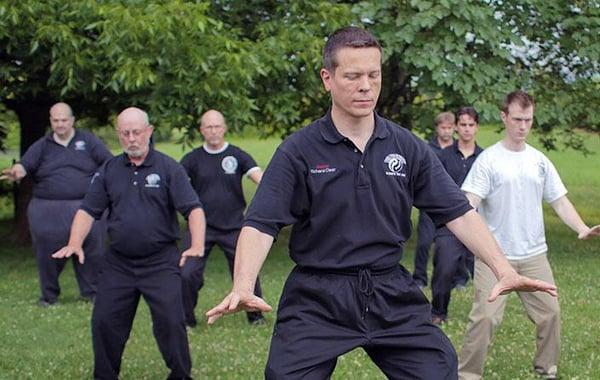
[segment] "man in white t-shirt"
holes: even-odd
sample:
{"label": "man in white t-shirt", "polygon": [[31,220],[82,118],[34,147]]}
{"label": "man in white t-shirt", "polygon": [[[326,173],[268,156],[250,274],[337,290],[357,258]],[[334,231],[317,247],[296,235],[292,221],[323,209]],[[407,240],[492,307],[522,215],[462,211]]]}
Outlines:
{"label": "man in white t-shirt", "polygon": [[[499,142],[485,150],[474,163],[462,187],[472,205],[477,208],[514,268],[521,275],[554,283],[553,275],[546,255],[547,251],[544,229],[542,200],[549,203],[563,222],[578,234],[579,239],[586,239],[600,235],[600,224],[590,228],[583,221],[567,197],[567,191],[552,163],[544,154],[527,144],[526,140],[533,124],[534,106],[533,97],[522,91],[515,91],[507,95],[502,106],[501,117],[505,127],[505,137]],[[459,360],[459,377],[466,380],[482,378],[486,356],[495,330],[500,324],[508,296],[500,296],[493,302],[486,302],[487,295],[496,281],[494,275],[480,260],[476,260],[474,282],[475,296]],[[530,319],[535,323],[537,332],[536,344],[537,348],[533,363],[535,372],[547,379],[556,378],[560,349],[560,313],[558,299],[542,292],[532,293],[518,292],[519,296]]]}

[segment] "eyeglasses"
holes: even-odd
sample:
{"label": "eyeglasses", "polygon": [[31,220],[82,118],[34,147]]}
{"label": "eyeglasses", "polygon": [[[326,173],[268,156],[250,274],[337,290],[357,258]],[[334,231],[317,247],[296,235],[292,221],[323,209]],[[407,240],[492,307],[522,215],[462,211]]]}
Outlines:
{"label": "eyeglasses", "polygon": [[131,137],[129,136],[138,137],[143,133],[144,133],[146,129],[144,127],[144,129],[124,130],[117,130],[118,133],[121,137],[126,138]]}

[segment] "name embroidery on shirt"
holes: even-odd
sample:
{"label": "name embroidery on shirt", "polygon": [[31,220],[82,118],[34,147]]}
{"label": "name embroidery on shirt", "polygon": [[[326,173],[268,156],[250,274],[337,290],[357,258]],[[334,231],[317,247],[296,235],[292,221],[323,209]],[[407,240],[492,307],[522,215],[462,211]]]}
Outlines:
{"label": "name embroidery on shirt", "polygon": [[389,176],[397,176],[406,177],[405,169],[406,165],[406,160],[402,155],[398,154],[388,154],[384,160],[384,162],[386,165],[386,169],[385,174]]}
{"label": "name embroidery on shirt", "polygon": [[86,150],[86,145],[85,141],[79,140],[74,143],[74,149],[77,150],[82,151]]}
{"label": "name embroidery on shirt", "polygon": [[160,187],[159,183],[161,179],[159,175],[154,173],[153,174],[149,174],[145,179],[146,183],[145,182],[145,187],[156,188]]}
{"label": "name embroidery on shirt", "polygon": [[221,165],[226,175],[227,174],[235,174],[236,170],[238,166],[238,162],[236,158],[232,156],[228,156],[224,157],[221,163]]}
{"label": "name embroidery on shirt", "polygon": [[331,173],[335,172],[338,168],[332,167],[331,168],[329,164],[319,164],[314,167],[316,168],[311,168],[310,171],[311,174],[318,174]]}

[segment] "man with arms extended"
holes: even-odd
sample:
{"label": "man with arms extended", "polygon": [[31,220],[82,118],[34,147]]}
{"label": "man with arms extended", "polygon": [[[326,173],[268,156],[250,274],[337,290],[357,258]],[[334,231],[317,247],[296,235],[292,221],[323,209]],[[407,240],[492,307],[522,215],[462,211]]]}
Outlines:
{"label": "man with arms extended", "polygon": [[[446,323],[451,294],[457,274],[466,275],[467,279],[472,273],[473,262],[472,255],[466,248],[446,226],[442,226],[435,231],[435,246],[434,267],[432,279],[432,323],[437,324]],[[482,150],[476,143],[475,138],[479,128],[477,111],[472,107],[461,107],[456,114],[456,130],[458,138],[453,144],[437,154],[444,168],[457,185],[461,185],[474,162]]]}
{"label": "man with arms extended", "polygon": [[[515,91],[507,95],[502,105],[501,116],[505,129],[505,135],[502,140],[484,151],[473,165],[462,186],[471,204],[478,209],[514,269],[522,275],[552,283],[554,279],[546,254],[548,249],[545,239],[542,200],[549,203],[564,223],[576,232],[581,240],[600,235],[600,225],[590,228],[584,223],[566,195],[567,191],[552,163],[544,154],[527,144],[526,140],[532,126],[535,106],[533,98],[524,91]],[[491,302],[486,301],[485,294],[493,288],[495,280],[494,275],[480,260],[476,259],[474,280],[475,296],[460,357],[459,374],[461,379],[480,379],[483,374],[485,359],[495,330],[501,321],[507,298],[502,296]],[[530,320],[535,323],[537,332],[536,351],[533,364],[535,372],[547,379],[556,378],[560,351],[560,326],[559,305],[556,298],[543,293],[526,293],[518,292]]]}
{"label": "man with arms extended", "polygon": [[[27,212],[30,231],[38,268],[41,293],[38,305],[45,307],[56,304],[60,293],[59,277],[68,259],[54,260],[50,257],[55,251],[66,244],[69,236],[69,230],[75,214],[88,188],[92,176],[103,163],[112,156],[104,144],[91,133],[73,128],[75,120],[69,105],[65,103],[56,103],[50,109],[50,121],[52,132],[38,140],[28,149],[20,161],[11,168],[4,170],[2,178],[11,181],[18,181],[27,175],[31,176],[33,181],[33,196],[29,203]],[[73,260],[76,277],[82,298],[93,301],[96,293],[98,272],[100,268],[103,252],[103,238],[102,223],[98,222],[93,224],[91,232],[83,244],[89,258],[84,265]]]}
{"label": "man with arms extended", "polygon": [[[188,260],[182,269],[183,296],[186,324],[191,327],[196,326],[197,321],[194,312],[198,298],[198,294],[204,283],[204,270],[211,250],[216,244],[224,251],[232,277],[234,263],[235,249],[242,224],[246,204],[242,187],[242,181],[244,174],[257,185],[262,177],[262,171],[249,154],[225,141],[227,127],[224,117],[219,111],[209,110],[202,115],[199,128],[204,140],[203,146],[192,151],[182,158],[181,163],[191,180],[192,185],[204,207],[207,225],[204,256]],[[248,312],[247,317],[250,324],[261,324],[265,321],[261,312]],[[254,294],[262,298],[261,286],[257,278]],[[187,234],[183,244],[184,248],[190,247]]]}
{"label": "man with arms extended", "polygon": [[[169,379],[190,378],[191,363],[182,303],[180,268],[188,257],[203,255],[205,220],[201,206],[183,168],[171,158],[153,149],[149,144],[153,129],[145,112],[137,108],[127,108],[117,117],[117,131],[124,153],[108,161],[94,177],[87,194],[74,219],[68,245],[52,255],[58,259],[76,254],[81,262],[85,261],[82,243],[94,220],[99,218],[105,209],[109,209],[108,226],[110,245],[99,281],[97,296],[92,316],[92,333],[95,362],[94,379],[118,379],[122,354],[130,332],[140,297],[144,296],[152,316],[154,334],[164,361],[171,371]],[[179,233],[176,210],[187,218],[191,235],[191,248],[180,255],[176,243]]]}
{"label": "man with arms extended", "polygon": [[[417,244],[415,253],[414,264],[413,278],[418,285],[422,288],[426,287],[428,283],[427,272],[427,264],[429,257],[429,250],[434,239],[435,227],[434,223],[425,212],[420,211],[419,214],[417,229]],[[428,145],[436,154],[453,143],[453,134],[455,126],[455,115],[451,112],[442,112],[435,117],[435,131],[436,135],[429,141]]]}
{"label": "man with arms extended", "polygon": [[399,264],[403,243],[410,237],[410,214],[413,206],[424,209],[438,225],[445,223],[469,248],[490,264],[500,280],[490,297],[515,289],[543,289],[555,294],[555,287],[540,281],[533,281],[517,275],[504,258],[481,220],[424,142],[403,128],[377,115],[374,110],[381,88],[381,47],[371,34],[359,28],[349,27],[336,31],[325,45],[321,78],[332,99],[332,109],[323,117],[289,137],[276,151],[253,200],[238,242],[233,290],[221,303],[207,313],[211,324],[221,315],[241,310],[271,310],[270,306],[253,294],[254,282],[276,235],[284,225],[293,224],[290,240],[290,255],[297,265],[288,278],[280,302],[265,374],[267,379],[328,378],[334,369],[337,357],[357,347],[362,347],[388,378],[456,379],[457,363],[456,354],[448,338],[431,322],[430,306],[410,274]]}

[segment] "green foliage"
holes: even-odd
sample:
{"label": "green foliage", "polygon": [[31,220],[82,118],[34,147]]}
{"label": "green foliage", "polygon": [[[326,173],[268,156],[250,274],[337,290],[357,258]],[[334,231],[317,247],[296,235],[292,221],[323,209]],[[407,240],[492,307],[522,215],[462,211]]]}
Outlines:
{"label": "green foliage", "polygon": [[155,125],[161,130],[182,129],[182,140],[189,140],[199,115],[209,108],[223,109],[232,128],[256,127],[263,136],[286,135],[323,113],[330,101],[320,82],[321,51],[326,37],[337,28],[351,24],[364,25],[373,31],[385,45],[384,84],[379,106],[380,112],[410,128],[430,131],[435,112],[472,103],[487,121],[498,120],[497,104],[506,93],[518,87],[531,91],[538,100],[537,123],[545,133],[541,138],[546,147],[556,147],[559,141],[579,149],[583,146],[572,132],[574,127],[600,130],[600,115],[588,111],[600,101],[600,41],[600,5],[596,2],[497,1],[453,0],[429,1],[388,0],[374,1],[269,1],[254,0],[184,1],[107,1],[79,0],[23,1],[0,0],[0,100],[13,110],[19,103],[65,100],[73,104],[78,117],[90,116],[107,125],[110,115],[132,104],[148,109]]}
{"label": "green foliage", "polygon": [[354,6],[354,10],[385,45],[384,86],[380,103],[383,114],[425,131],[431,128],[434,114],[444,109],[455,110],[458,106],[468,104],[475,106],[485,121],[499,120],[498,106],[505,94],[519,87],[533,93],[537,100],[536,124],[548,133],[540,136],[546,148],[556,148],[557,134],[549,131],[560,129],[561,141],[577,149],[583,147],[573,133],[575,127],[600,131],[600,117],[589,110],[599,102],[600,67],[599,63],[600,47],[597,37],[600,31],[600,5],[596,2],[577,2],[578,6],[569,1],[496,1],[484,2],[478,1],[446,0],[437,2],[388,0],[375,2],[365,1]]}

